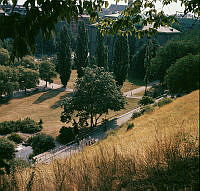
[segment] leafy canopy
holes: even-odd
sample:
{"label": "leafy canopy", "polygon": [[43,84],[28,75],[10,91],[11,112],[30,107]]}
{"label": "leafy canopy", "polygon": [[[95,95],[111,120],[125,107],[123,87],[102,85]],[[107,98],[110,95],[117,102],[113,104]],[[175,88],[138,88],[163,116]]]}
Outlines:
{"label": "leafy canopy", "polygon": [[[108,3],[107,1],[97,0],[92,1],[88,0],[83,1],[79,0],[26,0],[24,4],[26,11],[26,15],[21,15],[13,11],[17,3],[17,0],[0,0],[0,4],[4,4],[13,3],[13,8],[9,16],[0,16],[0,23],[1,28],[0,33],[0,39],[12,38],[14,45],[13,56],[22,57],[31,51],[34,51],[35,47],[35,37],[39,34],[40,30],[46,38],[52,35],[55,29],[55,25],[60,21],[67,20],[68,24],[73,19],[78,21],[78,16],[84,13],[88,13],[93,21],[98,18],[98,13],[104,5],[107,7]],[[157,28],[161,25],[169,25],[176,20],[171,16],[166,16],[163,11],[157,11],[155,8],[155,3],[162,0],[135,0],[122,14],[122,17],[115,20],[107,18],[100,22],[101,33],[116,33],[129,34],[134,33],[139,38],[145,34],[151,34],[155,32],[155,28]],[[200,0],[180,0],[185,7],[185,13],[191,12],[200,17]],[[148,31],[142,31],[138,25],[143,26],[147,25],[147,23],[153,23],[153,27]],[[163,0],[163,6],[178,1],[176,0]]]}
{"label": "leafy canopy", "polygon": [[108,110],[112,110],[117,111],[124,108],[125,100],[116,84],[116,82],[110,72],[105,72],[104,68],[94,66],[94,68],[85,67],[84,72],[84,76],[77,80],[76,85],[75,91],[72,97],[66,99],[63,105],[64,110],[61,116],[61,121],[68,123],[78,117],[83,120],[89,118],[90,118],[90,126],[96,126],[98,120],[101,115],[108,112]]}

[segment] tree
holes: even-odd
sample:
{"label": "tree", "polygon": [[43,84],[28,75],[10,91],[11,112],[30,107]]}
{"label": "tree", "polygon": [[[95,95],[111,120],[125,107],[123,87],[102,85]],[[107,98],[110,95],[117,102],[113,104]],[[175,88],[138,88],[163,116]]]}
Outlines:
{"label": "tree", "polygon": [[83,76],[84,75],[83,70],[88,64],[88,34],[84,24],[84,22],[79,22],[78,29],[77,45],[75,52],[75,56],[74,61],[75,61],[75,65],[77,69],[78,76],[79,78]]}
{"label": "tree", "polygon": [[176,60],[185,56],[185,55],[192,54],[194,55],[197,54],[200,48],[200,30],[196,30],[192,31],[188,34],[184,34],[180,37],[175,39],[170,40],[169,42],[162,47],[159,48],[156,54],[155,58],[152,59],[152,62],[150,70],[154,78],[160,80],[162,84],[164,82],[164,78],[166,74],[167,69],[172,65],[176,63]]}
{"label": "tree", "polygon": [[[98,13],[102,8],[103,6],[108,7],[108,2],[103,0],[93,1],[88,0],[82,1],[77,0],[59,1],[47,1],[43,0],[39,1],[33,0],[34,1],[25,0],[24,6],[26,10],[26,14],[24,15],[14,13],[14,9],[18,1],[13,1],[12,9],[8,16],[0,16],[0,24],[1,28],[0,33],[0,39],[5,39],[12,38],[14,42],[14,47],[13,52],[14,56],[21,57],[27,54],[30,50],[34,51],[35,45],[35,38],[41,30],[45,37],[51,36],[53,30],[55,30],[55,26],[59,20],[64,20],[66,19],[68,23],[72,20],[78,20],[78,16],[82,15],[84,13],[88,13],[92,20],[98,19]],[[132,33],[139,37],[143,34],[147,34],[147,30],[143,31],[140,28],[136,27],[138,23],[143,26],[147,25],[147,23],[154,23],[153,27],[149,32],[149,36],[153,31],[154,33],[154,28],[158,28],[161,24],[163,26],[171,24],[171,22],[175,20],[173,16],[165,16],[162,10],[158,11],[155,8],[156,3],[161,0],[148,1],[150,0],[135,0],[124,12],[123,10],[122,16],[114,20],[106,18],[101,22],[101,31],[109,33],[126,33],[130,34]],[[200,4],[198,0],[180,0],[184,7],[184,13],[192,12],[198,17],[200,14],[199,8]],[[168,4],[174,2],[174,0],[162,0],[163,7]],[[6,4],[10,2],[10,0],[0,0],[0,5]]]}
{"label": "tree", "polygon": [[53,82],[52,78],[56,77],[55,65],[48,61],[43,61],[40,63],[39,72],[40,78],[45,81],[46,81],[46,88],[47,86],[47,82],[51,83]]}
{"label": "tree", "polygon": [[19,85],[18,81],[19,77],[19,73],[17,69],[9,67],[10,66],[1,66],[0,64],[0,96],[5,95],[10,95],[12,94],[14,90],[18,90],[19,89]]}
{"label": "tree", "polygon": [[61,82],[65,88],[67,86],[67,82],[69,81],[71,73],[71,57],[70,42],[70,38],[66,27],[65,25],[62,29],[60,34],[60,38],[58,42],[57,62],[56,66],[58,72],[60,76]]}
{"label": "tree", "polygon": [[128,41],[127,37],[119,36],[116,41],[115,44],[114,55],[113,68],[113,72],[118,85],[121,87],[126,79],[128,73],[129,65],[129,50]]}
{"label": "tree", "polygon": [[183,57],[177,60],[175,64],[169,67],[169,68],[165,77],[165,82],[167,85],[167,86],[172,93],[187,93],[197,89],[199,89],[199,78],[200,70],[199,72],[200,64],[200,55],[194,55],[190,54],[188,55]]}
{"label": "tree", "polygon": [[130,71],[131,73],[135,78],[144,79],[145,75],[145,69],[144,64],[145,58],[146,48],[146,44],[144,44],[144,46],[143,44],[141,48],[140,46],[140,49],[136,52],[132,58],[132,60],[130,60]]}
{"label": "tree", "polygon": [[13,159],[14,159],[15,155],[15,147],[14,143],[9,140],[5,138],[0,138],[0,173],[4,172],[5,171],[1,171],[1,168],[5,169],[8,174],[10,172],[10,168],[9,161]]}
{"label": "tree", "polygon": [[97,42],[96,57],[96,63],[98,67],[104,67],[105,70],[108,70],[108,52],[104,44],[104,39],[100,32],[98,30],[97,37]]}
{"label": "tree", "polygon": [[58,135],[56,140],[60,143],[62,144],[66,144],[72,142],[75,138],[74,129],[70,127],[65,127],[63,126],[59,131],[59,135]]}
{"label": "tree", "polygon": [[17,68],[19,72],[19,87],[20,89],[24,89],[26,93],[26,89],[33,88],[37,87],[36,86],[39,82],[39,74],[38,72],[31,69],[26,68],[22,67],[17,67]]}
{"label": "tree", "polygon": [[144,79],[145,85],[145,94],[146,96],[147,88],[147,87],[151,73],[150,70],[151,61],[154,56],[155,58],[156,50],[157,50],[159,45],[158,44],[155,40],[149,39],[148,38],[146,45],[145,59],[144,61],[145,75]]}
{"label": "tree", "polygon": [[32,145],[34,155],[38,155],[39,154],[47,151],[55,147],[55,143],[53,138],[51,136],[44,134],[39,134],[37,135],[32,137],[31,142],[31,147]]}
{"label": "tree", "polygon": [[[104,113],[108,113],[108,110],[112,110],[117,111],[124,108],[125,103],[125,99],[122,94],[118,88],[114,79],[111,73],[100,67],[94,66],[94,68],[85,67],[84,72],[85,75],[77,80],[76,85],[75,91],[72,98],[66,98],[63,104],[63,108],[64,110],[61,115],[61,121],[67,123],[72,122],[72,120],[77,123],[82,124],[86,123],[88,118],[90,121],[90,126],[92,127],[96,126],[99,119]],[[80,118],[78,122],[74,121],[78,118]]]}
{"label": "tree", "polygon": [[26,56],[25,57],[24,56],[21,60],[14,65],[18,66],[24,66],[22,67],[30,69],[34,70],[38,70],[39,68],[39,63],[35,61],[34,57],[30,56]]}
{"label": "tree", "polygon": [[0,48],[0,65],[3,65],[8,66],[9,64],[9,58],[10,58],[8,50],[4,49],[5,48]]}

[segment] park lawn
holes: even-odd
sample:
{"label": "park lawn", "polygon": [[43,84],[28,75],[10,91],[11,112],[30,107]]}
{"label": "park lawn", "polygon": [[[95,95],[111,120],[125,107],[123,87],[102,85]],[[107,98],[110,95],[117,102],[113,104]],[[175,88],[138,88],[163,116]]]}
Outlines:
{"label": "park lawn", "polygon": [[[61,99],[62,99],[66,96],[70,94],[69,93],[61,91],[60,89],[56,90],[51,90],[47,92],[44,92],[32,95],[27,97],[21,98],[15,98],[9,101],[9,103],[7,104],[0,105],[0,122],[4,121],[13,120],[17,120],[21,118],[22,118],[30,117],[38,122],[41,118],[43,121],[43,127],[44,127],[42,131],[43,132],[52,136],[55,137],[59,134],[59,129],[65,124],[60,122],[60,115],[62,110],[63,109],[59,107]],[[117,112],[111,111],[109,113],[106,117],[106,118],[110,118],[112,117],[121,115],[129,111],[137,105],[137,99],[128,99],[127,101],[128,103],[123,110]],[[100,120],[101,122],[101,119],[105,118],[105,114]]]}
{"label": "park lawn", "polygon": [[137,96],[143,96],[144,95],[144,91],[140,91],[142,92],[135,93],[134,95]]}
{"label": "park lawn", "polygon": [[138,103],[139,99],[131,98],[126,98],[127,104],[126,103],[125,108],[119,111],[109,111],[107,115],[103,115],[100,119],[102,119],[106,117],[106,119],[112,119],[116,117],[118,117],[132,110],[138,106]]}
{"label": "park lawn", "polygon": [[61,96],[65,96],[66,92],[61,92],[53,90],[51,90],[51,91],[39,93],[34,95],[22,98],[17,98],[10,100],[9,104],[0,105],[0,122],[10,120],[17,120],[21,118],[31,117],[33,119],[38,121],[41,119],[44,121],[42,133],[43,132],[53,136],[54,138],[57,134],[58,135],[59,128],[64,124],[60,122],[60,114],[62,109],[60,107],[56,108],[51,108],[55,103],[59,101]]}
{"label": "park lawn", "polygon": [[[77,78],[77,71],[76,70],[72,70],[69,82],[68,81],[67,87],[71,89],[74,89],[75,82]],[[61,84],[61,82],[59,76],[59,74],[57,77],[53,79],[53,82],[56,84]]]}
{"label": "park lawn", "polygon": [[[121,89],[122,92],[126,92],[137,88],[141,86],[139,85],[135,85],[135,84],[131,82],[130,83],[127,79],[124,83],[123,87]],[[77,72],[76,70],[72,70],[71,74],[70,79],[67,85],[68,88],[74,89],[76,78],[77,80]],[[59,76],[59,74],[57,77],[53,79],[53,82],[56,84],[61,84],[61,82]]]}

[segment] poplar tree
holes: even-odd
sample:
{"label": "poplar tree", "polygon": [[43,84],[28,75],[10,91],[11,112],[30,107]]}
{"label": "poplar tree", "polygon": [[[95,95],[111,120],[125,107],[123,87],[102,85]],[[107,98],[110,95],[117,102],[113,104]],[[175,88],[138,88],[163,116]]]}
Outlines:
{"label": "poplar tree", "polygon": [[98,67],[104,67],[105,70],[109,69],[108,68],[108,53],[107,49],[104,44],[104,39],[100,32],[98,30],[97,37],[97,42],[96,57],[96,63]]}
{"label": "poplar tree", "polygon": [[68,82],[70,78],[72,66],[71,61],[71,56],[70,43],[70,39],[68,30],[66,26],[64,26],[61,31],[60,33],[60,37],[58,41],[58,45],[57,60],[56,67],[58,74],[59,72],[61,82],[64,87],[66,87]]}
{"label": "poplar tree", "polygon": [[113,68],[113,72],[115,77],[116,82],[117,80],[117,85],[122,86],[127,77],[129,66],[129,50],[128,41],[127,37],[119,36],[116,41],[115,43],[114,52]]}
{"label": "poplar tree", "polygon": [[79,78],[83,76],[84,75],[83,68],[85,68],[88,64],[88,34],[84,24],[84,22],[79,22],[78,29],[78,34],[77,41],[76,45],[77,44],[75,52],[75,57],[74,59],[77,70],[78,76]]}

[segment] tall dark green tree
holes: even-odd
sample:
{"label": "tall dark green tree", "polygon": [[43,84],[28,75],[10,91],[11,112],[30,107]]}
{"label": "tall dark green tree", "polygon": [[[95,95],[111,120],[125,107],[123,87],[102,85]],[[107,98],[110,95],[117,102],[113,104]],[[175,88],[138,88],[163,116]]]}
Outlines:
{"label": "tall dark green tree", "polygon": [[58,48],[57,57],[57,61],[56,66],[58,74],[59,72],[61,83],[62,83],[64,87],[66,87],[68,82],[70,78],[71,72],[71,56],[70,43],[70,39],[67,27],[65,25],[60,32],[60,37],[58,41]]}
{"label": "tall dark green tree", "polygon": [[97,37],[97,42],[96,57],[96,63],[98,67],[104,67],[105,70],[109,69],[108,68],[108,53],[107,49],[104,44],[104,39],[102,35],[101,35],[99,31],[98,30]]}
{"label": "tall dark green tree", "polygon": [[75,57],[74,59],[77,70],[78,76],[79,78],[83,76],[84,75],[83,68],[85,68],[88,64],[88,35],[87,31],[83,22],[79,22],[78,29],[78,34],[77,41],[76,45],[77,44],[75,52]]}
{"label": "tall dark green tree", "polygon": [[148,39],[146,43],[146,49],[144,62],[145,74],[144,80],[145,84],[145,95],[147,90],[147,85],[149,81],[151,73],[150,71],[152,70],[150,70],[151,64],[151,60],[154,56],[155,57],[157,49],[158,49],[159,45],[156,40],[150,39]]}
{"label": "tall dark green tree", "polygon": [[129,49],[127,37],[119,36],[116,41],[115,44],[114,53],[113,68],[113,72],[118,85],[121,86],[122,86],[127,77],[129,66]]}

